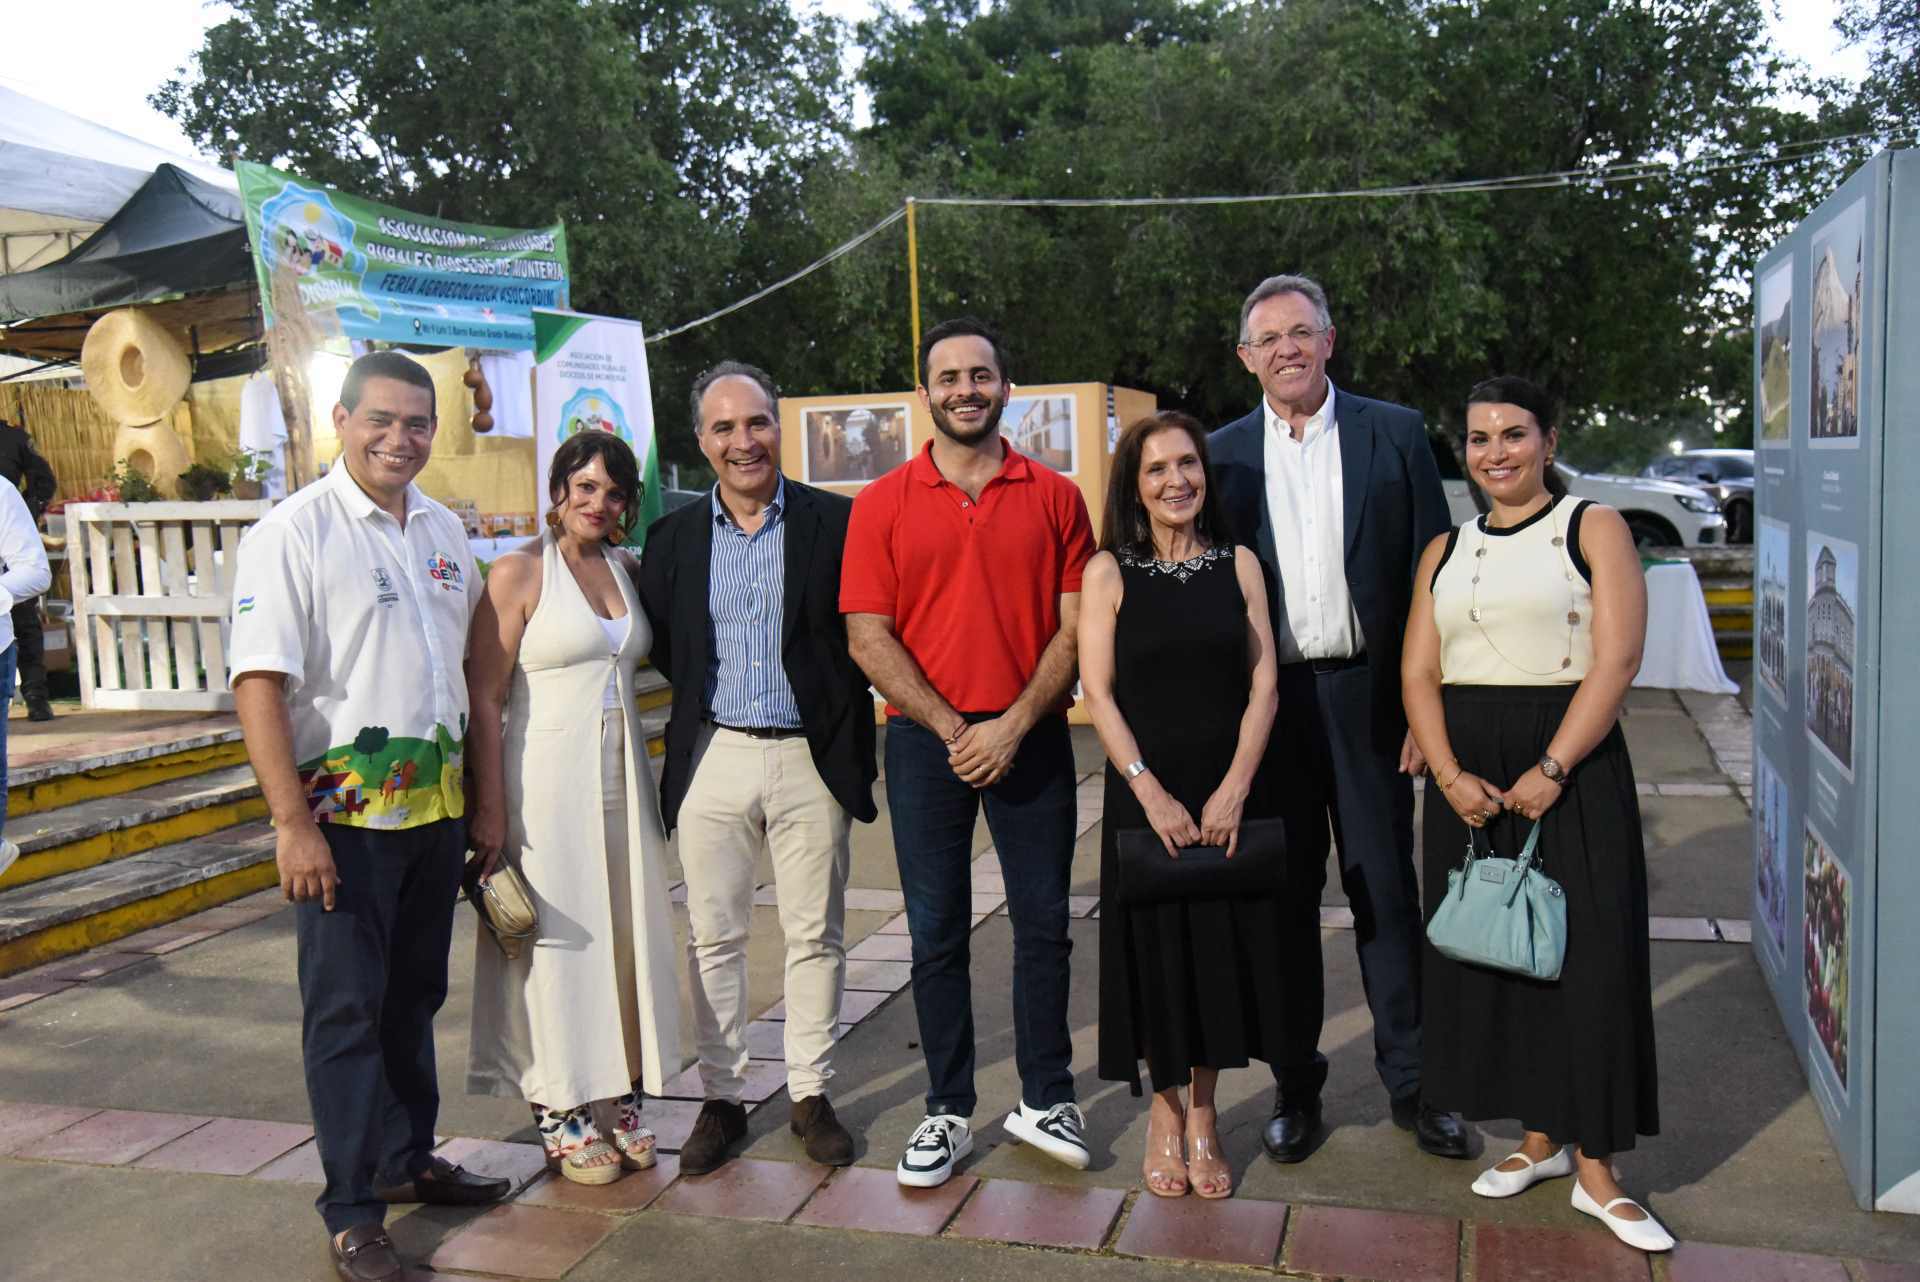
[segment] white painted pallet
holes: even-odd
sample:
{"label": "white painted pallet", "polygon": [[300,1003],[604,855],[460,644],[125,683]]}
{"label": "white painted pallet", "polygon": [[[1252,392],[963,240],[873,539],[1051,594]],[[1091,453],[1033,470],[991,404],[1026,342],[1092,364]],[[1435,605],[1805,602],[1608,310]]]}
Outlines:
{"label": "white painted pallet", "polygon": [[74,603],[74,638],[84,707],[101,709],[171,711],[232,709],[227,672],[227,626],[238,544],[243,533],[271,509],[270,501],[218,501],[214,502],[72,503],[65,508]]}

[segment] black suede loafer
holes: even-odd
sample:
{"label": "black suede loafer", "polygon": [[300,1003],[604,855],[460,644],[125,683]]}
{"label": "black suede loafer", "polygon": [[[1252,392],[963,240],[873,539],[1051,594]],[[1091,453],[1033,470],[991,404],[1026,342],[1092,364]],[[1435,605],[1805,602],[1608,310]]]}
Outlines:
{"label": "black suede loafer", "polygon": [[1413,1131],[1418,1149],[1431,1155],[1454,1159],[1464,1159],[1470,1156],[1470,1144],[1466,1127],[1458,1115],[1435,1108],[1420,1101],[1416,1095],[1391,1100],[1393,1121],[1400,1129]]}
{"label": "black suede loafer", "polygon": [[802,1099],[792,1105],[790,1129],[801,1141],[809,1159],[822,1165],[843,1166],[851,1164],[856,1153],[852,1136],[839,1121],[827,1097],[823,1094]]}
{"label": "black suede loafer", "polygon": [[373,1195],[389,1203],[420,1203],[440,1205],[481,1205],[499,1201],[511,1191],[511,1181],[480,1176],[437,1157],[433,1157],[427,1170],[406,1183],[375,1186]]}
{"label": "black suede loafer", "polygon": [[1321,1127],[1322,1117],[1320,1101],[1316,1099],[1304,1105],[1278,1101],[1275,1111],[1263,1130],[1262,1141],[1267,1155],[1277,1162],[1290,1164],[1302,1161],[1310,1154]]}

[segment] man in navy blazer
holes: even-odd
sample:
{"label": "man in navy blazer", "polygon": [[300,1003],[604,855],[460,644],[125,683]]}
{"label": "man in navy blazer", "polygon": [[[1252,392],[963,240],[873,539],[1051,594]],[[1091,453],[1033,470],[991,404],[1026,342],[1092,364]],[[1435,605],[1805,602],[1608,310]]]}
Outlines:
{"label": "man in navy blazer", "polygon": [[1412,777],[1426,766],[1407,728],[1400,693],[1400,658],[1416,565],[1427,543],[1452,524],[1437,468],[1419,411],[1335,389],[1325,374],[1336,336],[1322,288],[1306,276],[1273,276],[1251,291],[1241,310],[1238,355],[1263,388],[1262,405],[1209,437],[1216,485],[1238,540],[1256,550],[1267,577],[1280,667],[1280,709],[1267,761],[1288,800],[1289,886],[1283,906],[1288,994],[1285,1062],[1273,1065],[1278,1087],[1274,1111],[1263,1137],[1269,1155],[1282,1163],[1304,1160],[1319,1132],[1326,1061],[1317,1048],[1324,1012],[1319,907],[1331,831],[1352,913],[1363,980],[1374,1021],[1376,1067],[1389,1095],[1394,1119],[1427,1152],[1456,1158],[1469,1155],[1460,1119],[1421,1104],[1420,963],[1424,927],[1412,859]]}

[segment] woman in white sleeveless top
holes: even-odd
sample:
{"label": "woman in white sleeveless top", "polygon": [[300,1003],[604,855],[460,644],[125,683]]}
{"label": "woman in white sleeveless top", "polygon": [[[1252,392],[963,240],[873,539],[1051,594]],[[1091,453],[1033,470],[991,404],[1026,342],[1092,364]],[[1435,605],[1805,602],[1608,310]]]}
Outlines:
{"label": "woman in white sleeveless top", "polygon": [[654,1135],[641,1123],[639,1091],[662,1094],[666,1077],[679,1069],[678,998],[663,830],[651,768],[634,709],[632,678],[652,639],[630,578],[631,556],[616,546],[631,528],[642,486],[633,452],[612,434],[586,430],[566,440],[552,459],[547,533],[493,562],[474,623],[468,669],[473,715],[467,750],[474,774],[469,841],[490,870],[503,856],[519,867],[537,904],[538,933],[517,959],[508,959],[483,930],[477,946],[468,1091],[530,1102],[550,1164],[572,1181],[598,1185],[654,1163]]}
{"label": "woman in white sleeveless top", "polygon": [[1557,437],[1547,396],[1524,379],[1499,377],[1480,384],[1468,397],[1466,463],[1491,502],[1488,514],[1432,541],[1419,565],[1403,654],[1403,698],[1411,728],[1433,771],[1423,815],[1424,896],[1430,921],[1471,837],[1512,858],[1538,821],[1543,872],[1565,890],[1567,951],[1559,980],[1547,983],[1450,960],[1429,945],[1423,952],[1423,1093],[1428,1104],[1474,1119],[1518,1118],[1527,1133],[1518,1151],[1481,1174],[1472,1188],[1484,1197],[1509,1197],[1544,1179],[1574,1174],[1571,1203],[1641,1250],[1668,1250],[1674,1240],[1618,1186],[1611,1158],[1659,1129],[1647,921],[1647,874],[1635,780],[1618,719],[1645,644],[1646,603],[1638,554],[1623,518],[1614,510],[1567,496],[1552,463]]}

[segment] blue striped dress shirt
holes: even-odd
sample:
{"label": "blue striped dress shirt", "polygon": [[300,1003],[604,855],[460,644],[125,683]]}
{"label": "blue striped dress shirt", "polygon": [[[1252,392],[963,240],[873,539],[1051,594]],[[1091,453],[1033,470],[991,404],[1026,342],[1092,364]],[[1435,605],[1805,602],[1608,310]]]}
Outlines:
{"label": "blue striped dress shirt", "polygon": [[710,657],[704,698],[710,719],[721,724],[742,727],[800,728],[803,722],[780,656],[783,615],[784,575],[785,489],[782,477],[759,529],[750,536],[737,525],[719,498],[717,485],[710,495],[713,522],[709,592]]}

